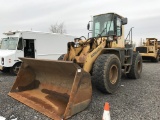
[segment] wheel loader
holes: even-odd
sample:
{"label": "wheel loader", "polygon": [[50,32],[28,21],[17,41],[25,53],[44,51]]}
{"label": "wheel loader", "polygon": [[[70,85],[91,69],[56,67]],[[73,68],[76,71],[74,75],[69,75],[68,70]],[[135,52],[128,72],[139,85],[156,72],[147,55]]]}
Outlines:
{"label": "wheel loader", "polygon": [[20,58],[23,62],[20,69],[14,84],[8,95],[19,101],[44,114],[49,117],[56,120],[66,119],[79,112],[84,110],[88,106],[91,101],[92,93],[92,89],[91,78],[95,82],[96,86],[101,92],[110,94],[115,92],[118,88],[120,84],[121,79],[121,75],[122,69],[127,77],[131,79],[136,79],[140,78],[142,70],[142,58],[138,52],[133,52],[133,48],[125,48],[124,39],[124,25],[127,24],[127,19],[115,13],[107,13],[94,16],[93,21],[88,24],[87,28],[90,30],[91,23],[92,25],[92,37],[87,39],[83,36],[79,38],[75,38],[73,42],[69,42],[67,45],[67,53],[59,57],[59,60],[56,61],[52,60],[47,60],[27,58]]}
{"label": "wheel loader", "polygon": [[143,60],[149,60],[153,62],[158,62],[159,60],[159,52],[160,52],[158,48],[158,42],[156,38],[146,38],[146,42],[143,42],[143,46],[137,47],[136,46],[136,51],[140,53],[142,57]]}

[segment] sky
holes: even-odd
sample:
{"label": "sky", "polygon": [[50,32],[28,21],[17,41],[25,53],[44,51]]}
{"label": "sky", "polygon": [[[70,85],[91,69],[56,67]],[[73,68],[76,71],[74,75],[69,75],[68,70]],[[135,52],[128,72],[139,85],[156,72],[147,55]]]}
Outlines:
{"label": "sky", "polygon": [[88,21],[90,21],[92,16],[103,13],[114,12],[128,18],[128,23],[125,27],[125,35],[126,37],[131,27],[133,27],[133,40],[138,43],[143,39],[150,37],[154,37],[160,39],[160,0],[104,0],[0,0],[0,38],[2,33],[13,30],[29,30],[46,32],[50,32],[49,28],[56,23],[64,23],[67,34],[69,34],[80,37],[81,36],[87,36],[88,33],[87,28]]}

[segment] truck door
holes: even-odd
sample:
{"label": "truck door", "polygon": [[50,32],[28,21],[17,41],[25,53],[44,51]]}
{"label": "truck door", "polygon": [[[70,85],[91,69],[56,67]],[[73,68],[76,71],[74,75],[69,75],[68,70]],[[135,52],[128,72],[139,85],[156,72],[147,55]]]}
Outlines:
{"label": "truck door", "polygon": [[20,38],[19,39],[17,47],[16,53],[15,57],[16,55],[15,61],[19,62],[18,61],[19,56],[20,57],[24,57],[24,49],[23,40],[24,39]]}
{"label": "truck door", "polygon": [[33,39],[24,39],[25,44],[24,51],[24,57],[35,58],[35,40]]}

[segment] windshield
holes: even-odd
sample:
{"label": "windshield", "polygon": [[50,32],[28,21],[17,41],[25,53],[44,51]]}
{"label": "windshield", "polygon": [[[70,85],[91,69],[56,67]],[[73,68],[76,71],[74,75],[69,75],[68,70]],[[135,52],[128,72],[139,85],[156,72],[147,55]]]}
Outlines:
{"label": "windshield", "polygon": [[98,34],[101,34],[101,36],[108,36],[110,34],[114,34],[114,25],[113,18],[113,14],[106,14],[104,15],[94,16],[93,21],[93,35],[91,36],[96,37],[97,37]]}
{"label": "windshield", "polygon": [[6,50],[16,50],[17,45],[18,41],[18,37],[9,37],[7,38],[3,38],[2,40],[1,49]]}

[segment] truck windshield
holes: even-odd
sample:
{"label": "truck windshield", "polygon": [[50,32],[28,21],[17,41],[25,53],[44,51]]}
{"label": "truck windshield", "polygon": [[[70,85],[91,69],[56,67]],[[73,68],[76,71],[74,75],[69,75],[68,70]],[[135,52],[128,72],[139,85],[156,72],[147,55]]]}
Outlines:
{"label": "truck windshield", "polygon": [[94,16],[93,19],[93,32],[92,36],[95,37],[100,34],[102,36],[107,36],[111,34],[114,34],[114,27],[113,14],[101,14],[103,15]]}
{"label": "truck windshield", "polygon": [[2,40],[1,49],[6,50],[16,50],[18,42],[18,37],[10,37],[6,38],[3,38]]}

